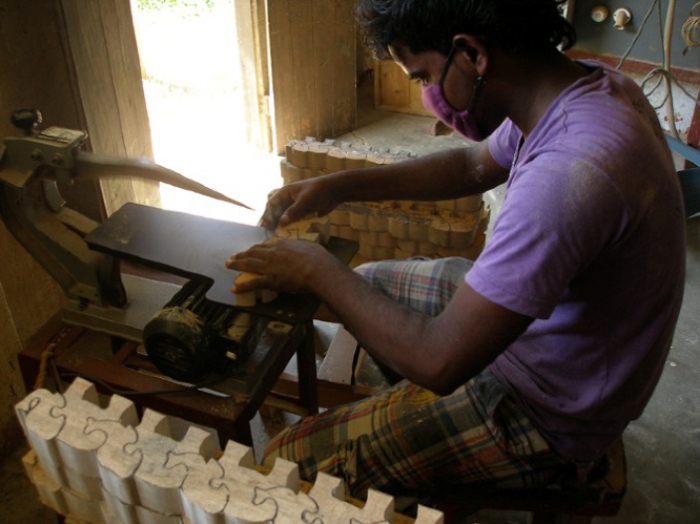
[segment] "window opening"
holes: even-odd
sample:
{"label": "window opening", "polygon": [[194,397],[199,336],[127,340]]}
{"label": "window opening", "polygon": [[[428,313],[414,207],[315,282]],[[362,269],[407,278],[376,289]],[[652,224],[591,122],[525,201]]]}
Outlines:
{"label": "window opening", "polygon": [[235,0],[131,0],[132,12],[139,50],[143,83],[151,130],[155,161],[246,204],[256,210],[251,211],[162,184],[161,195],[163,208],[255,225],[263,213],[267,193],[280,185],[279,158],[274,154],[257,150],[246,143],[239,46],[237,42]]}

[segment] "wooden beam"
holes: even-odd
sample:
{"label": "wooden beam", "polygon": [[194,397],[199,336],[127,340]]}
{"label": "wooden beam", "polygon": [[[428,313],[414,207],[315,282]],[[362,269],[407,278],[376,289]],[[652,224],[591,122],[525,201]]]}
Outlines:
{"label": "wooden beam", "polygon": [[[94,152],[141,158],[153,158],[150,130],[141,78],[140,64],[129,0],[103,0],[96,2],[89,0],[61,0],[65,21],[65,34],[72,58],[92,149]],[[128,201],[155,206],[160,206],[158,183],[129,178],[100,181],[107,216],[111,214]]]}

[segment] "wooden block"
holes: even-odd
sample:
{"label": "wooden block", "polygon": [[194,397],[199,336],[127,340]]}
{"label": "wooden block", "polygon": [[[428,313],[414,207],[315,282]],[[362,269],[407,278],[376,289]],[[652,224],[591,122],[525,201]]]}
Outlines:
{"label": "wooden block", "polygon": [[398,249],[411,254],[410,256],[417,254],[419,250],[419,242],[412,240],[397,240],[397,247]]}
{"label": "wooden block", "polygon": [[349,151],[346,156],[345,164],[345,168],[349,170],[352,169],[361,169],[365,167],[366,158],[367,154],[356,151]]}
{"label": "wooden block", "polygon": [[344,226],[350,225],[350,211],[347,209],[342,207],[338,207],[329,214],[329,217],[331,225]]}
{"label": "wooden block", "polygon": [[326,170],[330,173],[345,170],[345,160],[347,155],[347,151],[339,147],[333,147],[328,150],[327,154],[326,163]]}
{"label": "wooden block", "polygon": [[363,244],[373,246],[378,245],[379,243],[378,233],[370,231],[359,231],[359,240],[360,244]]}
{"label": "wooden block", "polygon": [[477,212],[482,206],[483,202],[483,194],[479,193],[478,194],[472,195],[455,200],[455,212],[460,214],[473,213]]}
{"label": "wooden block", "polygon": [[428,241],[431,223],[431,219],[422,217],[411,216],[408,225],[408,238],[417,242]]}
{"label": "wooden block", "polygon": [[436,202],[436,207],[441,210],[452,212],[456,211],[455,210],[455,200],[443,200],[445,201],[440,201]]}
{"label": "wooden block", "polygon": [[450,246],[459,249],[465,249],[472,245],[477,232],[477,224],[473,214],[469,213],[463,218],[453,218],[451,221],[451,225]]}
{"label": "wooden block", "polygon": [[308,145],[304,142],[298,142],[291,146],[289,159],[291,163],[300,168],[307,168],[308,166],[307,158],[308,152]]}
{"label": "wooden block", "polygon": [[224,471],[223,478],[212,480],[212,487],[216,489],[225,489],[228,494],[228,501],[224,513],[227,522],[258,523],[277,521],[277,517],[281,509],[275,501],[264,498],[255,502],[260,490],[268,490],[272,488],[278,488],[277,492],[290,494],[292,499],[298,491],[299,487],[298,466],[282,459],[276,460],[269,477],[251,468],[253,461],[252,450],[235,442],[229,442],[219,462]]}
{"label": "wooden block", "polygon": [[405,240],[409,238],[409,217],[407,214],[398,212],[389,216],[388,227],[388,232],[397,239],[401,240]]}
{"label": "wooden block", "polygon": [[359,237],[360,231],[356,230],[349,225],[347,226],[339,226],[339,237],[347,239],[357,241],[359,241]]}
{"label": "wooden block", "polygon": [[304,173],[303,169],[296,166],[287,160],[283,158],[280,163],[280,173],[285,185],[287,185],[304,179]]}
{"label": "wooden block", "polygon": [[285,146],[285,157],[287,161],[292,162],[292,151],[295,145],[300,144],[305,144],[305,141],[301,140],[290,140]]}
{"label": "wooden block", "polygon": [[68,484],[62,472],[62,464],[55,440],[65,424],[65,417],[60,413],[55,413],[54,409],[62,408],[65,404],[65,398],[59,394],[53,394],[43,388],[32,392],[15,406],[16,413],[30,445],[36,454],[39,462],[42,466],[44,472],[55,482],[63,486]]}
{"label": "wooden block", "polygon": [[[90,420],[85,429],[86,434],[97,432],[103,433],[105,437],[104,444],[97,450],[97,459],[104,498],[108,503],[112,512],[117,516],[121,515],[119,506],[112,507],[109,497],[115,497],[126,505],[137,505],[139,500],[133,476],[141,461],[142,455],[138,453],[129,454],[125,452],[126,445],[137,443],[139,437],[135,427],[131,425],[123,425],[118,422],[106,420]],[[127,520],[121,516],[122,520]]]}
{"label": "wooden block", "polygon": [[38,462],[32,470],[33,477],[30,479],[36,488],[42,503],[62,515],[67,515],[69,511],[61,485],[48,476],[42,467]]}
{"label": "wooden block", "polygon": [[[181,465],[166,469],[165,466],[169,453],[175,450],[178,444],[177,421],[172,417],[167,417],[151,410],[147,409],[140,423],[136,428],[138,439],[135,443],[126,445],[124,449],[126,454],[138,454],[140,458],[139,466],[133,476],[140,505],[152,511],[166,515],[177,515],[182,513],[182,507],[179,490],[187,474],[187,468]],[[207,438],[201,431],[189,437],[198,437],[202,440]]]}
{"label": "wooden block", "polygon": [[382,210],[373,210],[368,216],[368,230],[375,232],[384,232],[388,230],[389,219],[389,215]]}
{"label": "wooden block", "polygon": [[327,215],[321,217],[311,217],[299,220],[287,225],[278,227],[275,231],[275,236],[282,238],[293,238],[312,241],[326,245],[330,237],[330,219]]}
{"label": "wooden block", "polygon": [[397,239],[393,235],[387,231],[378,233],[377,238],[377,246],[382,247],[392,248],[396,247],[397,243]]}
{"label": "wooden block", "polygon": [[372,250],[372,258],[375,260],[384,260],[393,259],[394,255],[395,247],[390,247],[374,246]]}
{"label": "wooden block", "polygon": [[414,524],[444,524],[444,515],[441,511],[421,505],[418,505],[417,516]]}
{"label": "wooden block", "polygon": [[66,422],[56,439],[56,445],[62,461],[68,484],[72,489],[91,498],[101,498],[99,487],[100,473],[97,458],[97,451],[105,443],[106,435],[100,432],[85,433],[89,419],[118,422],[123,425],[134,425],[138,423],[138,416],[135,405],[129,399],[116,395],[112,396],[107,407],[102,409],[96,387],[91,383],[81,378],[76,378],[64,395],[67,404],[59,412],[66,417]]}
{"label": "wooden block", "polygon": [[319,171],[325,169],[327,165],[327,156],[329,147],[320,142],[308,142],[307,162],[307,166],[309,169]]}
{"label": "wooden block", "polygon": [[478,226],[479,231],[484,233],[487,231],[490,221],[491,213],[491,209],[489,205],[484,204],[481,214],[481,219],[479,223],[479,228]]}
{"label": "wooden block", "polygon": [[428,241],[438,246],[443,246],[445,247],[450,246],[450,237],[451,227],[450,222],[440,215],[438,215],[432,218],[428,235]]}
{"label": "wooden block", "polygon": [[415,253],[404,251],[398,247],[394,249],[394,258],[398,260],[405,260],[413,256],[415,256]]}
{"label": "wooden block", "polygon": [[368,260],[373,260],[373,246],[368,244],[361,244],[359,247],[358,251],[358,255]]}
{"label": "wooden block", "polygon": [[[235,305],[241,307],[252,307],[259,303],[266,303],[276,299],[278,295],[275,291],[258,289],[258,290],[241,293],[234,293]],[[245,272],[241,272],[234,281],[234,286],[259,278],[261,275],[255,273]]]}
{"label": "wooden block", "polygon": [[70,515],[86,523],[99,523],[104,521],[101,501],[88,498],[72,490],[63,488],[63,495],[67,509],[66,515]]}
{"label": "wooden block", "polygon": [[363,207],[355,206],[351,208],[350,217],[350,226],[357,231],[368,231],[369,229],[368,223],[369,209]]}
{"label": "wooden block", "polygon": [[224,470],[217,460],[212,457],[208,458],[199,453],[176,448],[176,450],[168,456],[168,460],[164,467],[168,468],[183,465],[187,468],[187,474],[180,490],[181,501],[184,515],[190,522],[198,524],[216,524],[221,521],[221,517],[228,501],[228,492],[220,486],[214,489],[212,483],[223,478]]}

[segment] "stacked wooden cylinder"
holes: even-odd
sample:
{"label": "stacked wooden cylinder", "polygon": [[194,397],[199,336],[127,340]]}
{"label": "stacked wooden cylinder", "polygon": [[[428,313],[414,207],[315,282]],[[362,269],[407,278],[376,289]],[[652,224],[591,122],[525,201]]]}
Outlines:
{"label": "stacked wooden cylinder", "polygon": [[[415,256],[434,258],[459,256],[474,260],[482,251],[490,216],[490,208],[483,202],[482,193],[459,199],[433,202],[399,201],[367,202],[357,202],[341,205],[330,214],[330,235],[358,241],[360,250],[351,263],[353,267],[363,262],[390,259],[404,259]],[[414,156],[409,152],[358,146],[343,142],[339,143],[332,140],[319,141],[310,137],[303,140],[295,140],[288,143],[281,164],[281,174],[285,185],[297,181],[316,177],[343,170],[382,166],[403,161]]]}

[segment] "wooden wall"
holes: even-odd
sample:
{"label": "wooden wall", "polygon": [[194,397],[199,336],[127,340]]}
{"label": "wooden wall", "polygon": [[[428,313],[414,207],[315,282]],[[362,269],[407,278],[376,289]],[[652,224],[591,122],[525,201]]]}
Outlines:
{"label": "wooden wall", "polygon": [[268,32],[271,81],[273,97],[272,108],[275,130],[274,142],[277,152],[281,153],[289,140],[313,136],[319,139],[333,138],[353,130],[356,122],[356,49],[354,16],[353,12],[354,0],[275,0],[268,2]]}
{"label": "wooden wall", "polygon": [[[150,137],[128,0],[0,0],[0,139],[20,134],[10,125],[9,116],[14,109],[25,107],[37,108],[43,113],[42,127],[55,126],[86,130],[90,136],[88,147],[97,152],[135,156],[152,156]],[[59,311],[64,299],[62,290],[21,246],[0,221],[0,252],[3,258],[0,267],[0,447],[13,427],[13,404],[24,395],[16,359],[17,352],[46,320]],[[158,204],[157,186],[126,180],[98,184],[91,182],[77,184],[64,196],[70,207],[98,220],[127,201]]]}

